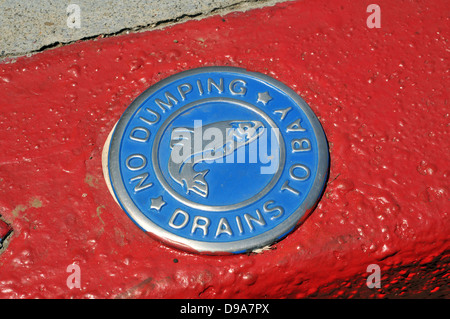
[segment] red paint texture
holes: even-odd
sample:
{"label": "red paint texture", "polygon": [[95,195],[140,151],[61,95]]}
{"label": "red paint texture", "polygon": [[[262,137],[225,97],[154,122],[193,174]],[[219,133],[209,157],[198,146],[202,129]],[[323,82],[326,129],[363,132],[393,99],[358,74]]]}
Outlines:
{"label": "red paint texture", "polygon": [[[0,257],[0,297],[5,298],[77,298],[148,297],[157,298],[364,297],[449,296],[449,161],[448,50],[449,22],[447,1],[377,1],[381,8],[381,29],[369,29],[366,25],[368,1],[306,1],[284,3],[271,7],[188,22],[161,30],[81,42],[0,64],[0,177],[0,214],[14,229],[9,245]],[[303,225],[269,250],[259,254],[228,256],[205,256],[185,253],[165,246],[147,236],[122,212],[108,192],[101,170],[101,149],[109,132],[131,101],[152,84],[179,71],[207,65],[232,65],[268,74],[287,84],[303,97],[320,119],[329,140],[331,161],[330,176],[324,195],[316,209]],[[374,263],[381,266],[382,289],[370,289],[366,286],[367,266]],[[67,265],[77,263],[81,270],[81,289],[66,287]]]}
{"label": "red paint texture", "polygon": [[0,249],[4,248],[3,247],[5,242],[12,231],[12,229],[11,225],[7,224],[7,223],[0,219]]}

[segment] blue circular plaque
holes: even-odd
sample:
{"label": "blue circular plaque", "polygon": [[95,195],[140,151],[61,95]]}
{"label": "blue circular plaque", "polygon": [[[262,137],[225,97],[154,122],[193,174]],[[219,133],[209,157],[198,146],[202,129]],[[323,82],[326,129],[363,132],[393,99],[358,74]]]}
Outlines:
{"label": "blue circular plaque", "polygon": [[107,159],[108,178],[117,201],[133,221],[145,231],[164,242],[185,250],[214,254],[247,252],[269,245],[285,236],[311,212],[322,193],[328,172],[329,156],[326,138],[319,121],[307,104],[289,87],[268,76],[232,67],[203,67],[179,73],[157,83],[141,94],[126,110],[113,131]]}

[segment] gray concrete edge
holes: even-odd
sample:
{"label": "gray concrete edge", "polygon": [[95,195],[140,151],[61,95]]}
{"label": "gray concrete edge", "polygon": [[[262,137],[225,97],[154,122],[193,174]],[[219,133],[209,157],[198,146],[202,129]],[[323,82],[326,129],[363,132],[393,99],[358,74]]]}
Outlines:
{"label": "gray concrete edge", "polygon": [[[218,15],[222,16],[234,12],[242,12],[250,10],[274,5],[281,2],[286,2],[286,0],[218,0],[222,3],[210,2],[205,6],[189,11],[174,11],[167,15],[157,15],[144,21],[137,19],[135,25],[126,19],[123,23],[118,23],[109,28],[100,27],[96,30],[94,25],[78,33],[74,32],[70,35],[65,35],[59,30],[51,30],[57,35],[49,38],[44,32],[42,37],[37,36],[29,41],[13,34],[9,37],[5,36],[6,30],[4,30],[5,24],[0,17],[0,30],[4,36],[0,40],[0,62],[5,63],[14,63],[16,59],[21,56],[30,56],[34,54],[80,41],[84,41],[94,39],[98,37],[112,37],[120,35],[161,29],[191,20],[200,20],[212,16]],[[50,22],[45,22],[47,16],[43,15],[31,22],[46,26]],[[14,15],[12,23],[20,25],[19,21],[21,14]],[[24,25],[18,30],[25,32],[27,28],[34,27]],[[55,26],[54,29],[68,27],[60,24]],[[63,4],[66,6],[74,1],[67,1]],[[178,0],[169,1],[171,5],[175,4]],[[36,7],[31,6],[30,10],[36,10]],[[27,11],[29,15],[33,16],[33,12]],[[71,15],[67,12],[66,19]],[[21,41],[22,46],[17,45]],[[133,8],[134,11],[140,8]],[[98,23],[103,23],[100,19]],[[18,12],[21,12],[20,7]],[[62,23],[65,24],[66,20]]]}

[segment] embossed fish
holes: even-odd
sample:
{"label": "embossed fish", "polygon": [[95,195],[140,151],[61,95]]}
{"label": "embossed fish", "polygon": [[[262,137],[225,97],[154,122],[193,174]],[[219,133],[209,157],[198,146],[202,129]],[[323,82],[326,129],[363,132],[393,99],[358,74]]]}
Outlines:
{"label": "embossed fish", "polygon": [[265,128],[262,122],[258,121],[254,121],[233,120],[231,121],[223,121],[212,123],[203,127],[204,132],[211,128],[216,129],[221,132],[214,137],[222,136],[223,140],[211,142],[202,138],[202,146],[200,152],[194,153],[194,129],[190,128],[173,128],[171,138],[171,153],[168,165],[168,171],[173,180],[179,184],[185,189],[187,194],[191,191],[201,196],[207,198],[209,191],[209,187],[205,179],[205,175],[210,171],[207,169],[199,172],[194,170],[194,166],[199,163],[207,161],[213,161],[228,156],[238,149],[258,139],[263,133]]}

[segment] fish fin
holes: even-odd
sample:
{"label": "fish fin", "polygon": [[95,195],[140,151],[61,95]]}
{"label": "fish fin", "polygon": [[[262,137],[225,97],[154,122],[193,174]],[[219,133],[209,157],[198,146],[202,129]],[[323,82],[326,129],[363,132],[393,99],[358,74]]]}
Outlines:
{"label": "fish fin", "polygon": [[192,140],[192,138],[193,130],[189,128],[176,128],[172,130],[170,143],[170,147],[172,148],[176,145],[182,145],[186,143],[186,141],[188,141]]}
{"label": "fish fin", "polygon": [[194,185],[191,190],[195,193],[205,198],[208,196],[208,186],[206,185],[202,187],[197,187],[199,186]]}
{"label": "fish fin", "polygon": [[194,180],[195,180],[197,176],[202,176],[204,179],[205,175],[209,172],[209,169],[205,169],[205,170],[199,172],[194,176]]}
{"label": "fish fin", "polygon": [[187,184],[187,181],[184,179],[182,179],[181,184],[182,182],[182,187],[185,191],[186,189],[186,194],[189,194],[189,188]]}

